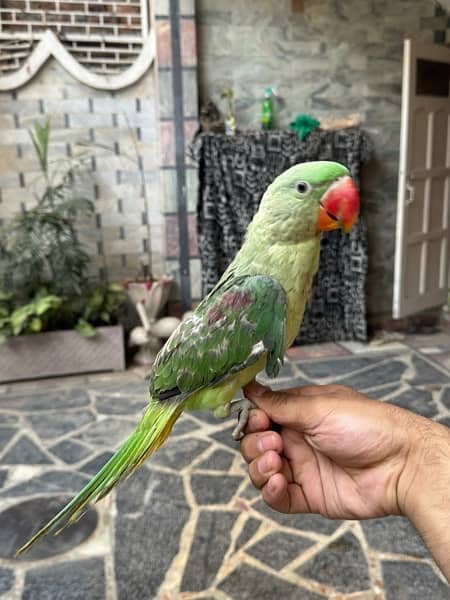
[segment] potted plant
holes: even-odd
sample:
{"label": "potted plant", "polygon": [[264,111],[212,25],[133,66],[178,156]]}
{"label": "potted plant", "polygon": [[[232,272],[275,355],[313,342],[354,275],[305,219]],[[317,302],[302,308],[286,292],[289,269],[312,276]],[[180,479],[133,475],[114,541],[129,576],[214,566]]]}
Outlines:
{"label": "potted plant", "polygon": [[48,159],[50,125],[48,121],[42,126],[37,124],[30,134],[39,163],[41,175],[35,186],[35,203],[33,207],[23,209],[0,234],[0,343],[0,382],[46,376],[124,368],[123,330],[117,323],[119,311],[124,299],[122,287],[93,280],[88,276],[89,258],[76,233],[76,221],[92,214],[93,206],[89,198],[76,193],[76,178],[82,163],[82,158],[76,161],[63,161],[50,165]]}

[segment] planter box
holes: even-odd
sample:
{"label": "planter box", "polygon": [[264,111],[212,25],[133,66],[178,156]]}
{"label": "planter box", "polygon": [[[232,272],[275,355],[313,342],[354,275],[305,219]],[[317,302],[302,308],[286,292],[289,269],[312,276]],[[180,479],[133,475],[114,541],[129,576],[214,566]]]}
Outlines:
{"label": "planter box", "polygon": [[125,366],[123,331],[122,326],[97,327],[97,336],[88,339],[81,336],[74,330],[48,332],[10,338],[0,347],[0,383],[47,377],[117,370],[123,370]]}

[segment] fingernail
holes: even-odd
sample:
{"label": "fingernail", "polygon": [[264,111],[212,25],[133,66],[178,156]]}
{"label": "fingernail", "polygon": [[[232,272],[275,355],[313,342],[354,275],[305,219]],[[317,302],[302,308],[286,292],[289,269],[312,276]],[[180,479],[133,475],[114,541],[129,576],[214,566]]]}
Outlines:
{"label": "fingernail", "polygon": [[270,472],[271,468],[270,461],[268,457],[264,455],[259,459],[258,464],[258,468],[260,472],[264,474]]}
{"label": "fingernail", "polygon": [[267,483],[268,490],[271,494],[275,493],[276,489],[276,485],[272,478],[270,478]]}
{"label": "fingernail", "polygon": [[275,448],[275,444],[273,435],[266,435],[257,439],[257,447],[260,452],[264,452],[268,450],[271,450]]}

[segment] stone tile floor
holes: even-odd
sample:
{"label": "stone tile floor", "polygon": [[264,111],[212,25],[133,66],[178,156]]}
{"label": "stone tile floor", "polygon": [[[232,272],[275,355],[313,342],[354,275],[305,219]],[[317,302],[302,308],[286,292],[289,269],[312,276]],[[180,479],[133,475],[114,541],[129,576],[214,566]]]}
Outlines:
{"label": "stone tile floor", "polygon": [[[48,538],[23,559],[13,559],[15,549],[94,474],[126,435],[131,432],[146,402],[146,385],[141,375],[127,373],[49,380],[0,387],[0,598],[15,600],[85,600],[268,599],[277,598],[310,600],[323,598],[363,600],[449,599],[450,591],[417,534],[405,519],[398,517],[365,521],[330,521],[317,516],[285,516],[268,509],[248,482],[245,466],[231,437],[232,422],[220,422],[205,414],[184,415],[176,425],[169,442],[114,493],[89,510],[82,520],[55,538]],[[367,392],[371,396],[406,407],[450,425],[450,377],[445,368],[450,365],[450,336],[414,336],[385,345],[329,344],[291,349],[276,387],[287,387],[305,382],[339,382]]]}

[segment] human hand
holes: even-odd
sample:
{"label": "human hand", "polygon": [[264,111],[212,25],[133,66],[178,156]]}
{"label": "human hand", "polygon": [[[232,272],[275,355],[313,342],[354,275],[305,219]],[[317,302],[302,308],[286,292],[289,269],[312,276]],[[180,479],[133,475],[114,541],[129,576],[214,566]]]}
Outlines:
{"label": "human hand", "polygon": [[[249,466],[249,475],[255,486],[260,489],[265,502],[277,511],[288,513],[318,513],[329,518],[362,519],[404,513],[413,476],[408,462],[411,458],[412,437],[426,426],[427,420],[395,406],[372,400],[352,389],[341,386],[308,386],[275,393],[254,382],[246,388],[246,396],[262,410],[251,410],[246,436],[241,441],[241,451]],[[271,430],[271,421],[281,426],[278,432]]]}
{"label": "human hand", "polygon": [[446,427],[393,405],[373,400],[345,386],[310,386],[276,392],[252,382],[245,390],[246,396],[259,408],[251,411],[245,435],[241,442],[241,451],[249,466],[249,475],[255,486],[260,489],[265,502],[275,510],[286,513],[317,513],[329,518],[362,519],[401,514],[408,516],[419,532],[450,583],[450,536],[444,524],[450,522],[450,430]]}

